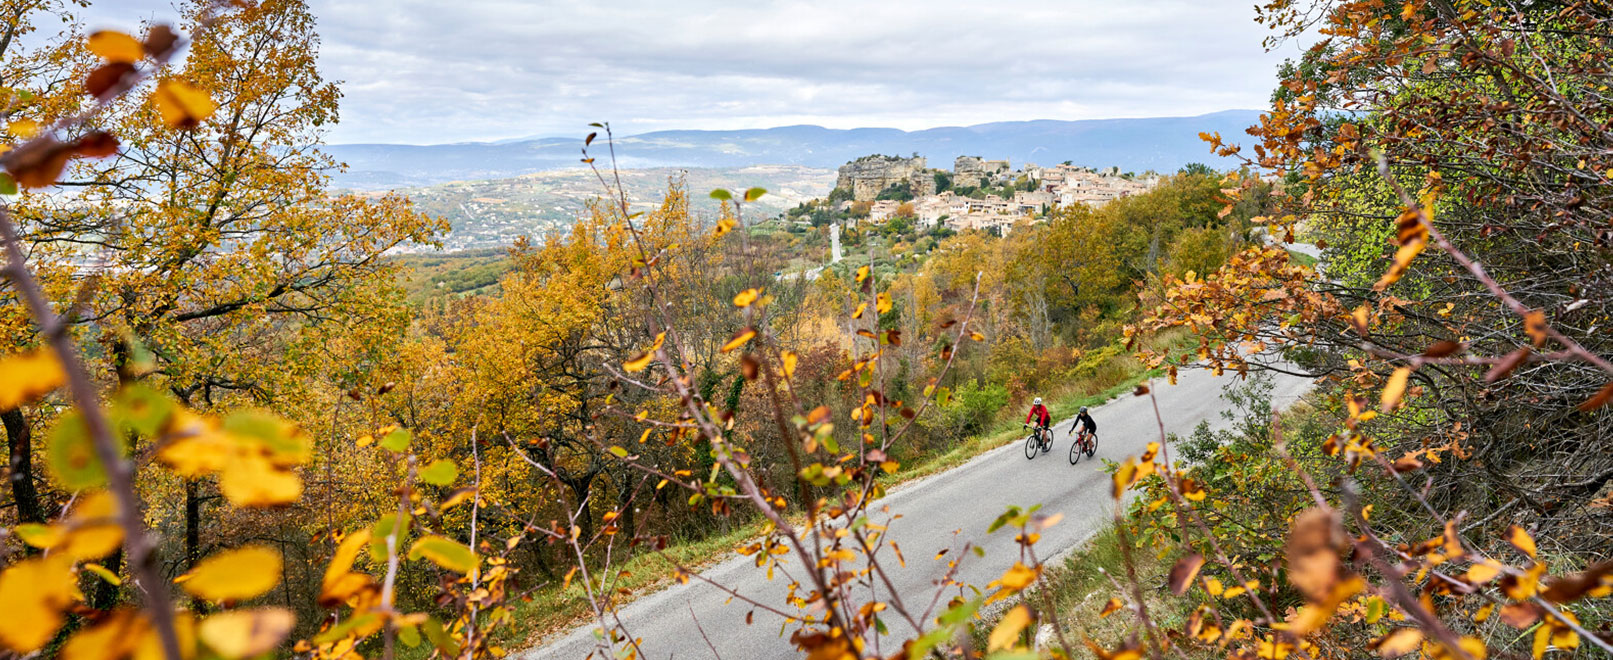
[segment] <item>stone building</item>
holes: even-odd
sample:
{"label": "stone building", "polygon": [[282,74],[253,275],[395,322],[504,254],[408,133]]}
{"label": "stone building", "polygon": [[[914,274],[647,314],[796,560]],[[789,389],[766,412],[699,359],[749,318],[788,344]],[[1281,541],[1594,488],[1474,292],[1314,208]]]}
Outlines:
{"label": "stone building", "polygon": [[906,158],[878,155],[872,155],[859,158],[840,167],[835,187],[850,190],[854,201],[872,201],[886,188],[901,183],[908,183],[915,195],[934,194],[933,176],[927,168],[925,157]]}

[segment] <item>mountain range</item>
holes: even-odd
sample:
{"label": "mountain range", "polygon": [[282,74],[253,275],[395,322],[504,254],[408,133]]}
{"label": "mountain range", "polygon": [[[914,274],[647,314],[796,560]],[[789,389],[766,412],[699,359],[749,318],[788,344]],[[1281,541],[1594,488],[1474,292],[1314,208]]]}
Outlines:
{"label": "mountain range", "polygon": [[[1027,161],[1045,165],[1065,162],[1094,167],[1118,166],[1123,171],[1173,171],[1190,162],[1230,167],[1229,159],[1216,158],[1197,134],[1216,131],[1234,141],[1260,116],[1257,110],[1230,110],[1198,116],[1117,119],[1013,121],[909,131],[890,128],[832,129],[809,125],[743,130],[669,130],[617,137],[615,147],[620,168],[681,167],[741,167],[766,164],[832,168],[866,154],[923,155],[932,167],[950,169],[957,155],[1011,160],[1015,167]],[[326,144],[324,150],[349,168],[333,176],[332,185],[339,188],[378,189],[421,186],[451,181],[507,178],[537,172],[580,167],[582,136],[431,145],[377,144]],[[605,144],[596,140],[591,151],[596,156],[608,155]]]}

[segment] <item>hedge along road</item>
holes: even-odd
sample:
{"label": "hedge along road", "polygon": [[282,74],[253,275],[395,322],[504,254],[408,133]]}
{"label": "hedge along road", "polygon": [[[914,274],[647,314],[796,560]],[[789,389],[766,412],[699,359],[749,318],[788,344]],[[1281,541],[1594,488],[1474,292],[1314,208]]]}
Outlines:
{"label": "hedge along road", "polygon": [[[1073,467],[1068,461],[1071,419],[1056,423],[1053,450],[1027,461],[1022,437],[951,470],[902,486],[869,508],[876,512],[886,505],[903,517],[891,524],[887,534],[901,547],[907,566],[901,566],[887,545],[877,556],[915,619],[927,608],[963,540],[984,549],[984,557],[966,556],[956,579],[981,587],[1000,576],[1020,558],[1012,530],[1004,528],[988,536],[986,527],[1010,506],[1042,505],[1040,513],[1064,515],[1063,521],[1044,531],[1036,546],[1039,557],[1048,558],[1077,547],[1113,518],[1109,476],[1101,472],[1102,459],[1119,460],[1140,454],[1161,436],[1150,398],[1125,395],[1090,411],[1100,428],[1097,454]],[[754,607],[696,578],[642,597],[621,609],[618,615],[649,659],[722,657],[729,660],[798,657],[787,639],[794,626],[782,626],[777,616],[756,610],[752,626],[744,621]],[[1205,369],[1184,370],[1175,386],[1156,380],[1154,386],[1166,432],[1186,436],[1202,421],[1223,429],[1221,388],[1233,377],[1216,377]],[[753,600],[791,612],[784,600],[789,580],[780,573],[771,582],[751,557],[737,556],[704,571],[702,575]],[[594,623],[588,623],[545,646],[514,654],[520,660],[581,659],[598,650]],[[1274,373],[1273,407],[1286,408],[1310,388],[1310,379]],[[889,609],[882,617],[891,633],[878,640],[882,656],[896,651],[902,640],[917,636],[908,623]],[[956,586],[942,597],[938,612],[956,590]],[[934,556],[943,549],[951,549],[938,561]],[[789,567],[800,568],[791,554]]]}

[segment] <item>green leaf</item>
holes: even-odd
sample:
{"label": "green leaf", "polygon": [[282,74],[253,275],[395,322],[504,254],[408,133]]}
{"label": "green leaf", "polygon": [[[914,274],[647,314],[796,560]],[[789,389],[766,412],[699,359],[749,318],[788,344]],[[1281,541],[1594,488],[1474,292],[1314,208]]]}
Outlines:
{"label": "green leaf", "polygon": [[460,652],[458,643],[454,638],[447,634],[442,625],[435,617],[429,617],[421,627],[426,636],[444,657],[456,657]]}
{"label": "green leaf", "polygon": [[294,424],[272,413],[261,410],[248,409],[234,412],[223,420],[223,429],[233,436],[257,443],[269,451],[273,458],[300,462],[306,459],[310,450],[306,436],[299,431]]}
{"label": "green leaf", "polygon": [[410,648],[414,648],[419,646],[422,640],[418,627],[411,625],[407,625],[398,628],[398,639],[406,646]]}
{"label": "green leaf", "polygon": [[347,636],[353,630],[374,625],[378,622],[380,615],[375,612],[365,612],[351,617],[320,634],[313,638],[313,643],[321,645],[330,643]]}
{"label": "green leaf", "polygon": [[24,523],[13,528],[12,534],[28,545],[37,548],[47,548],[55,545],[63,538],[58,529],[44,524],[34,523]]}
{"label": "green leaf", "polygon": [[710,192],[710,197],[714,199],[726,201],[731,201],[733,197],[731,192],[725,189],[716,189]]}
{"label": "green leaf", "polygon": [[144,437],[155,437],[174,410],[174,402],[166,395],[139,382],[121,387],[116,396],[110,414],[114,423],[120,430],[131,431]]}
{"label": "green leaf", "polygon": [[52,430],[47,443],[47,464],[54,478],[64,490],[73,491],[100,487],[106,484],[106,474],[81,415],[75,411],[64,416]]}
{"label": "green leaf", "polygon": [[17,184],[13,178],[7,173],[0,173],[0,194],[7,195],[15,195],[19,193]]}
{"label": "green leaf", "polygon": [[445,486],[453,483],[459,474],[457,466],[451,459],[438,459],[420,471],[419,478],[426,483],[439,486]]}
{"label": "green leaf", "polygon": [[406,451],[412,439],[412,432],[407,429],[400,428],[392,431],[380,440],[379,446],[393,452],[400,453]]}
{"label": "green leaf", "polygon": [[765,195],[767,191],[765,189],[758,187],[754,187],[747,190],[744,195],[744,202],[753,202]]}
{"label": "green leaf", "polygon": [[467,575],[475,569],[478,558],[470,548],[451,539],[436,534],[418,539],[409,550],[408,556],[409,560],[417,560],[423,557],[445,569]]}
{"label": "green leaf", "polygon": [[619,446],[611,446],[608,450],[611,454],[619,458],[626,458],[628,454],[627,450]]}
{"label": "green leaf", "polygon": [[983,602],[983,598],[977,598],[959,603],[940,615],[939,622],[943,625],[949,626],[965,622],[976,612]]}
{"label": "green leaf", "polygon": [[[370,554],[372,559],[377,562],[384,562],[388,559],[387,544],[387,537],[393,533],[397,518],[397,513],[381,516],[373,526],[369,546]],[[403,519],[403,523],[397,534],[397,548],[401,553],[403,540],[407,535],[411,516],[405,515]]]}

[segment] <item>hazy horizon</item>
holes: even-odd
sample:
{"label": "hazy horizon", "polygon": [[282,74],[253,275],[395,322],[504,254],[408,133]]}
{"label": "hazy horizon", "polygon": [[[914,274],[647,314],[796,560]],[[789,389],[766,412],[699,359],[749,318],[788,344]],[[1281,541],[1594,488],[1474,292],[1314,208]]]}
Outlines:
{"label": "hazy horizon", "polygon": [[[671,127],[631,132],[616,131],[618,139],[655,133],[676,132],[694,132],[709,133],[771,130],[793,128],[816,128],[845,131],[858,130],[890,130],[912,133],[943,129],[962,128],[985,125],[1047,122],[1051,121],[1066,122],[1142,120],[1153,119],[1186,119],[1238,112],[1264,112],[1255,108],[1230,108],[1190,115],[1127,116],[1099,117],[1076,119],[1061,119],[1046,117],[1026,119],[1006,119],[964,124],[949,124],[906,129],[889,126],[861,126],[833,127],[807,123],[789,124],[743,128],[685,128]],[[356,146],[375,145],[431,147],[438,146],[493,144],[555,139],[571,139],[582,140],[588,133],[600,131],[597,127],[583,125],[570,134],[538,134],[516,135],[478,140],[424,143],[390,142],[329,142],[334,146]]]}

